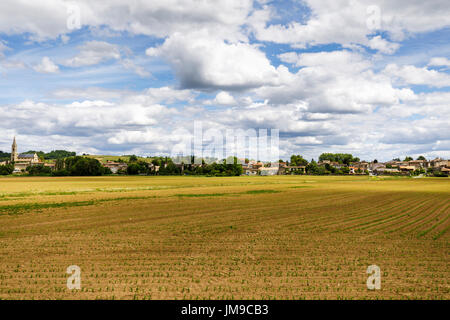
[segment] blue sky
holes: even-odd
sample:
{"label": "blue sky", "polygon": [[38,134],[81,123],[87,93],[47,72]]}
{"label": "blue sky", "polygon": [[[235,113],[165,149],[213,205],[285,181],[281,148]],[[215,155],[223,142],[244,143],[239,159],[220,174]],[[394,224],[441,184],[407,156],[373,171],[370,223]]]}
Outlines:
{"label": "blue sky", "polygon": [[[163,155],[171,154],[184,139],[193,135],[193,121],[200,121],[205,129],[278,129],[280,133],[280,157],[286,159],[293,153],[316,158],[323,152],[350,152],[365,160],[424,155],[429,158],[450,156],[450,71],[450,6],[447,1],[330,1],[233,1],[199,2],[195,0],[181,1],[117,1],[101,2],[52,0],[40,4],[32,1],[7,1],[0,3],[0,110],[3,120],[0,129],[0,150],[9,151],[12,138],[17,135],[20,150],[37,150],[70,149],[79,153]],[[67,26],[74,21],[79,24],[74,29]]]}

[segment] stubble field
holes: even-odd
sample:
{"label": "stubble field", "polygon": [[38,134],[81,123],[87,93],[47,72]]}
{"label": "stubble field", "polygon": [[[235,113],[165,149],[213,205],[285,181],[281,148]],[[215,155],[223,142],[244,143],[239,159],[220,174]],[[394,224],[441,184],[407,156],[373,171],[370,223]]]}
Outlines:
{"label": "stubble field", "polygon": [[[0,178],[0,299],[450,299],[450,239],[448,230],[450,225],[450,180],[435,178],[412,179],[402,178],[383,179],[359,177],[276,176],[272,177],[112,177],[36,178],[20,177]],[[376,264],[381,270],[381,290],[367,290],[367,266]],[[81,268],[81,290],[68,290],[66,268],[74,264]]]}

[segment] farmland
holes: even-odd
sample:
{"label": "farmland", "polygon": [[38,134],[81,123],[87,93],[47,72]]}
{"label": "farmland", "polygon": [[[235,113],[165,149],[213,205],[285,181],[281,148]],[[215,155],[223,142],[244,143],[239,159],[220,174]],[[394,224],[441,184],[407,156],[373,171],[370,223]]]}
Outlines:
{"label": "farmland", "polygon": [[[450,299],[450,236],[450,183],[449,179],[429,178],[418,179],[390,178],[302,176],[246,177],[208,178],[204,177],[72,177],[50,178],[14,177],[0,178],[0,299]],[[381,290],[367,290],[367,267],[374,264],[381,268]],[[66,268],[77,264],[81,269],[81,290],[68,290]]]}

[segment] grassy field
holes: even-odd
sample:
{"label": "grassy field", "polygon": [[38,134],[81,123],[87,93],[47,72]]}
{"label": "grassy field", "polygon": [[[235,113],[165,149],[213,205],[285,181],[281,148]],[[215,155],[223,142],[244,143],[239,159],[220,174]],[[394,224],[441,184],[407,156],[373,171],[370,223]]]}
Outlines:
{"label": "grassy field", "polygon": [[[40,178],[18,177],[0,178],[0,298],[5,299],[450,299],[449,225],[450,179],[428,178],[420,179],[394,178],[291,176],[206,178],[202,177],[125,177],[88,177]],[[373,263],[381,268],[381,289],[372,291],[366,288],[366,268]],[[66,269],[70,264],[81,267],[81,290],[68,290]]]}

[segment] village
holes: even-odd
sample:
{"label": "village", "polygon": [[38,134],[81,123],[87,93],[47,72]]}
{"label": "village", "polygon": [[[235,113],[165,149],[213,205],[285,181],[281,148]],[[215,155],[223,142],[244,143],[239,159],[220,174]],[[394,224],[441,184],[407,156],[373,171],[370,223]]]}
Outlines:
{"label": "village", "polygon": [[[398,158],[387,162],[379,162],[375,160],[370,162],[362,161],[348,154],[322,154],[317,163],[312,159],[310,163],[298,155],[291,156],[290,161],[266,162],[241,158],[236,160],[234,164],[239,170],[230,171],[230,175],[262,176],[281,175],[301,175],[305,174],[322,175],[364,175],[427,176],[448,177],[450,173],[450,161],[439,158],[428,160],[421,156],[415,160],[409,157],[402,161]],[[179,159],[175,161],[167,157],[141,158],[134,156],[126,156],[112,160],[104,157],[83,155],[98,162],[104,170],[103,174],[178,175],[201,174],[210,173],[214,174],[215,170],[201,170],[211,165],[204,162],[194,163],[194,157],[186,157],[183,161]],[[57,159],[45,160],[36,153],[19,153],[15,137],[11,149],[10,160],[1,161],[0,166],[10,166],[13,174],[27,174],[35,168],[41,168],[39,172],[50,173],[65,169],[64,159]],[[214,163],[226,165],[231,163],[223,160]],[[342,156],[347,158],[341,161]],[[339,159],[336,161],[328,160],[331,159]]]}

